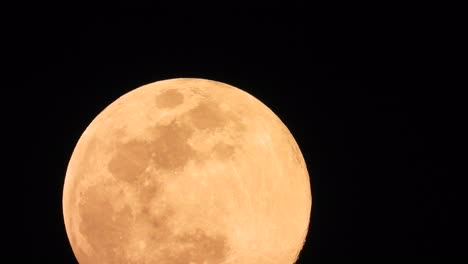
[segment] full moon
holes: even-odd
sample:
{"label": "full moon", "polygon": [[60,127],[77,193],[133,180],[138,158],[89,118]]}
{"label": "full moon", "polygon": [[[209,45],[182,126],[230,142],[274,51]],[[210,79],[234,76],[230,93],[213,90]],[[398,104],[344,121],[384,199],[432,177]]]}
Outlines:
{"label": "full moon", "polygon": [[253,264],[290,264],[296,261],[303,247],[308,230],[312,201],[309,177],[305,162],[297,143],[286,126],[267,106],[251,95],[230,85],[211,80],[191,78],[179,78],[155,82],[128,92],[106,107],[88,126],[76,144],[67,168],[63,192],[63,214],[67,235],[78,262],[82,264],[128,263],[141,264],[226,264],[230,263]]}

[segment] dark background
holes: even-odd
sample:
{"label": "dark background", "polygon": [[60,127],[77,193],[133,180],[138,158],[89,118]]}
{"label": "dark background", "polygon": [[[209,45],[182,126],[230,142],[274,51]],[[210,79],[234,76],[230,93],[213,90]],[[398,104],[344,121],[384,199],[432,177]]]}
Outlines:
{"label": "dark background", "polygon": [[306,8],[304,4],[279,5],[271,3],[266,6],[199,11],[127,3],[90,7],[46,5],[31,6],[12,25],[18,35],[19,59],[24,60],[20,83],[27,98],[28,128],[33,129],[36,137],[25,139],[30,149],[24,164],[26,193],[23,206],[22,225],[24,236],[21,241],[22,255],[37,263],[76,263],[65,232],[61,210],[62,187],[68,162],[75,144],[86,127],[103,108],[125,93],[147,83],[175,77],[194,77],[211,79],[227,83],[249,92],[270,107],[290,129],[301,149],[308,166],[313,196],[313,207],[309,234],[298,263],[323,263],[333,257],[342,257],[352,263],[370,257],[385,259],[392,257],[404,261],[407,257],[436,263],[442,249],[436,245],[438,214],[440,203],[436,194],[433,176],[441,170],[428,154],[435,144],[430,129],[434,113],[430,88],[420,81],[432,78],[425,70],[433,57],[427,56],[426,33],[434,27],[425,19],[388,15],[378,10],[368,16],[347,13],[345,6],[338,14],[322,15],[320,9]]}

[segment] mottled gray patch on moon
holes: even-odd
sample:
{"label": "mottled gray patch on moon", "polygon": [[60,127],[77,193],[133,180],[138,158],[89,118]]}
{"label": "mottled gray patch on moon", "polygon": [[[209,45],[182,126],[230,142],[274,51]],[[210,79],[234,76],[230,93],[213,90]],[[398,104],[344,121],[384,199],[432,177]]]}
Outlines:
{"label": "mottled gray patch on moon", "polygon": [[187,232],[173,237],[173,242],[176,246],[163,251],[166,257],[162,263],[167,264],[180,264],[195,263],[212,264],[221,263],[227,256],[228,252],[228,248],[226,245],[226,237],[222,236],[209,236],[202,229],[197,229],[190,232]]}
{"label": "mottled gray patch on moon", "polygon": [[156,97],[156,103],[158,107],[165,108],[172,108],[177,106],[183,103],[184,99],[184,95],[176,90],[177,89],[170,89],[163,92]]}
{"label": "mottled gray patch on moon", "polygon": [[153,128],[155,138],[151,143],[152,160],[156,169],[175,170],[180,169],[196,154],[187,142],[193,131],[192,129],[186,126],[177,124],[174,120],[169,125],[157,126]]}
{"label": "mottled gray patch on moon", "polygon": [[223,161],[227,160],[233,156],[235,151],[235,147],[233,145],[222,142],[218,142],[213,148],[213,151],[215,160],[218,160]]}
{"label": "mottled gray patch on moon", "polygon": [[137,140],[133,140],[123,144],[118,144],[117,151],[109,162],[108,167],[109,170],[112,175],[120,180],[130,183],[134,183],[139,180],[141,175],[147,167],[150,161],[151,157],[151,151],[150,144],[144,141]]}
{"label": "mottled gray patch on moon", "polygon": [[216,103],[209,101],[202,101],[194,108],[187,113],[189,119],[197,129],[215,129],[226,125],[227,121],[226,116],[224,116],[221,110]]}
{"label": "mottled gray patch on moon", "polygon": [[79,205],[79,209],[81,220],[79,227],[80,232],[86,239],[93,250],[91,254],[86,257],[93,261],[87,263],[116,263],[124,257],[124,251],[126,243],[129,238],[129,230],[125,227],[130,225],[132,220],[130,207],[126,206],[122,211],[115,211],[110,201],[103,193],[102,189],[97,186],[92,186],[87,189],[83,195]]}
{"label": "mottled gray patch on moon", "polygon": [[[219,115],[216,105],[202,103],[184,115],[194,122],[179,122],[175,119],[167,125],[156,125],[148,129],[150,137],[145,140],[134,139],[124,143],[118,143],[116,151],[108,164],[108,170],[115,179],[131,185],[137,188],[136,196],[138,203],[142,205],[139,210],[134,212],[132,225],[144,227],[145,234],[141,235],[145,242],[147,252],[160,252],[152,256],[146,256],[146,260],[164,264],[209,263],[219,263],[225,258],[228,251],[226,243],[227,239],[223,234],[209,234],[200,229],[191,230],[189,229],[179,234],[175,234],[169,226],[175,214],[180,213],[168,204],[160,202],[161,194],[164,190],[164,184],[153,171],[146,169],[151,168],[161,173],[179,171],[191,160],[199,159],[201,154],[192,149],[187,140],[194,134],[194,125],[208,129],[213,129],[226,124]],[[90,220],[90,215],[99,213],[93,209],[102,208],[100,213],[110,217],[120,219],[117,212],[110,211],[110,202],[101,200],[106,196],[94,197],[94,193],[86,193],[85,196],[93,196],[88,199],[97,199],[97,203],[92,206],[86,203],[87,208],[82,208],[82,217]],[[112,239],[116,243],[122,243],[112,236],[113,229],[104,227],[95,236],[105,236],[109,231],[111,235],[100,240],[96,237],[87,237],[92,248],[101,247],[103,243],[111,243],[105,239]],[[220,142],[213,149],[214,155],[220,160],[229,158],[234,152],[233,146]],[[126,259],[123,254],[105,255],[92,255],[93,260],[98,259],[105,264],[105,259],[109,260]],[[88,233],[92,231],[88,221],[84,220],[82,231]],[[207,114],[214,117],[214,122],[208,122],[202,117]],[[155,203],[162,205],[155,208],[150,205]],[[95,222],[96,226],[106,224],[102,222]],[[123,225],[122,230],[126,229]]]}

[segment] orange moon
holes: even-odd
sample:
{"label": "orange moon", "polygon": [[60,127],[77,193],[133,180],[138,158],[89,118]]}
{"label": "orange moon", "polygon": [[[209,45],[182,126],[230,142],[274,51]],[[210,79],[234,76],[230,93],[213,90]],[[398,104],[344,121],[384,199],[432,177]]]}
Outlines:
{"label": "orange moon", "polygon": [[226,264],[231,263],[254,264],[290,264],[296,261],[305,241],[308,230],[312,201],[309,177],[304,159],[295,140],[285,125],[268,107],[248,93],[227,84],[205,79],[180,78],[160,81],[142,86],[125,94],[109,105],[89,124],[76,145],[68,165],[63,190],[63,213],[67,235],[78,262],[82,264],[128,263],[149,264]]}

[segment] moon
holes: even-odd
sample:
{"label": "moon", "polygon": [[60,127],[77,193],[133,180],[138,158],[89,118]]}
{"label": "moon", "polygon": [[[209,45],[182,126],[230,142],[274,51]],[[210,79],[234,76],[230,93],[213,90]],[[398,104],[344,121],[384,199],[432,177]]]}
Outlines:
{"label": "moon", "polygon": [[63,214],[67,235],[78,262],[84,264],[124,263],[193,264],[236,263],[251,264],[267,263],[284,264],[294,263],[303,247],[308,231],[312,201],[309,176],[303,156],[294,138],[286,126],[267,106],[251,95],[230,85],[211,80],[191,78],[179,78],[155,82],[128,92],[109,105],[91,122],[77,142],[67,168],[63,191]]}

